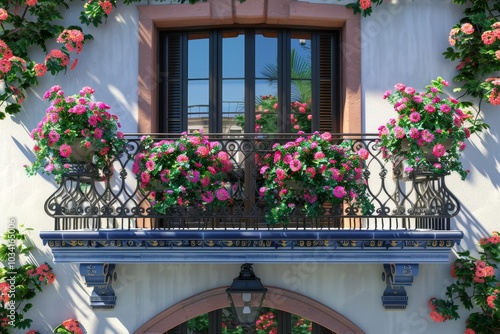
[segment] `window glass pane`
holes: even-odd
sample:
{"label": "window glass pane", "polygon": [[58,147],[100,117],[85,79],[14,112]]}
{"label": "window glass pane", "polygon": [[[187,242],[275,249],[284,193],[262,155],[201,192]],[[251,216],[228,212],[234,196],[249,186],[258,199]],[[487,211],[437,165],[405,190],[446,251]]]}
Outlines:
{"label": "window glass pane", "polygon": [[199,129],[203,130],[204,133],[209,133],[209,81],[207,80],[188,80],[188,105],[187,109],[188,117],[188,132]]}
{"label": "window glass pane", "polygon": [[222,72],[223,78],[244,78],[245,50],[245,37],[243,33],[238,32],[224,32],[223,35],[222,45],[223,49],[222,64]]}
{"label": "window glass pane", "polygon": [[209,37],[207,33],[190,33],[188,36],[188,64],[187,68],[188,72],[188,88],[187,97],[188,101],[187,112],[188,132],[200,129],[207,134],[209,131],[208,123],[209,111],[209,48]]}
{"label": "window glass pane", "polygon": [[256,61],[255,76],[256,77],[255,84],[255,133],[275,133],[279,132],[278,119],[278,104],[277,91],[278,87],[277,83],[278,73],[278,36],[276,32],[265,31],[256,34],[255,43],[255,57]]}
{"label": "window glass pane", "polygon": [[311,54],[311,34],[302,32],[300,33],[295,32],[291,34],[290,48],[290,90],[291,94],[290,98],[291,104],[289,111],[290,127],[292,132],[302,131],[307,133],[311,133],[311,124],[312,118],[311,101],[312,85],[311,79],[312,75]]}
{"label": "window glass pane", "polygon": [[245,74],[245,35],[241,32],[233,31],[223,32],[222,47],[222,126],[223,133],[244,133],[245,110],[244,106],[245,96],[245,84],[244,80]]}
{"label": "window glass pane", "polygon": [[188,35],[188,64],[187,68],[188,72],[188,79],[203,78],[207,79],[209,76],[209,43],[208,34],[202,33],[193,33]]}
{"label": "window glass pane", "polygon": [[244,133],[244,115],[245,111],[244,104],[244,79],[233,80],[227,79],[229,80],[223,80],[222,87],[222,94],[223,98],[222,109],[222,119],[223,133]]}

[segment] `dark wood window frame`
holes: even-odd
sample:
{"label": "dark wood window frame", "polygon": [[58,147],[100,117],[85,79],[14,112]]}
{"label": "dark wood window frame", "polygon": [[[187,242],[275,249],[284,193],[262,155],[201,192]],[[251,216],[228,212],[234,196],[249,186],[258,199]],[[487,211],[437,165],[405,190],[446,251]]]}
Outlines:
{"label": "dark wood window frame", "polygon": [[[249,111],[245,115],[246,132],[254,132],[248,129],[254,129],[255,91],[255,32],[265,30],[278,32],[278,101],[284,101],[280,105],[279,115],[287,115],[284,106],[290,105],[290,72],[284,69],[289,68],[290,56],[290,37],[292,32],[301,31],[311,33],[312,105],[313,114],[312,131],[329,132],[341,132],[341,87],[340,30],[309,30],[260,28],[254,29],[222,29],[218,28],[198,30],[209,34],[210,83],[209,94],[209,122],[210,132],[220,133],[222,129],[220,111],[222,107],[222,64],[220,55],[222,46],[221,39],[224,31],[244,30],[245,34],[245,110]],[[159,32],[158,52],[159,66],[158,123],[160,132],[177,133],[187,130],[187,116],[186,111],[188,106],[187,97],[187,43],[189,31],[164,30]],[[279,132],[290,132],[289,122],[278,122],[282,124]]]}

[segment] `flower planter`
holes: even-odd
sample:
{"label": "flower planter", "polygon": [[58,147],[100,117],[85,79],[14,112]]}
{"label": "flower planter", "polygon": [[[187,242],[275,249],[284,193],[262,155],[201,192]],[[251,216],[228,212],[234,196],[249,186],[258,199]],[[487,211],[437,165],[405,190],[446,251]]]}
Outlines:
{"label": "flower planter", "polygon": [[[414,166],[409,164],[404,158],[404,154],[410,150],[410,142],[406,138],[401,141],[402,158],[400,162],[394,163],[394,168],[393,173],[394,178],[398,178],[404,181],[410,181],[414,179],[418,180],[431,178],[434,179],[439,175],[429,170],[425,166]],[[430,164],[439,163],[439,159],[434,155],[432,151],[433,147],[430,145],[425,145],[421,147],[422,157]],[[453,142],[451,138],[447,138],[440,144],[443,144],[446,150],[451,150]],[[410,169],[413,171],[408,171]]]}
{"label": "flower planter", "polygon": [[70,160],[76,162],[88,163],[92,163],[94,155],[95,149],[93,145],[91,145],[87,148],[82,146],[82,144],[83,138],[78,138],[70,145],[72,150],[70,157]]}
{"label": "flower planter", "polygon": [[[83,87],[78,94],[66,96],[60,86],[54,86],[44,94],[44,99],[51,100],[51,105],[47,108],[45,116],[35,129],[31,132],[31,136],[35,143],[33,150],[35,158],[31,166],[26,166],[27,175],[34,175],[39,171],[48,174],[53,174],[57,183],[61,182],[64,176],[78,174],[82,171],[88,175],[90,170],[105,169],[113,159],[122,153],[126,145],[123,135],[119,130],[120,124],[117,116],[109,112],[110,107],[102,102],[95,102],[92,98],[94,91],[91,87]],[[77,164],[71,164],[67,162],[80,162],[85,164],[85,170]],[[88,168],[90,162],[94,168]]]}
{"label": "flower planter", "polygon": [[[383,96],[392,104],[397,115],[378,128],[379,136],[379,145],[382,157],[398,166],[404,161],[407,165],[403,172],[422,172],[429,174],[447,175],[456,171],[464,181],[470,171],[463,168],[460,158],[461,153],[466,147],[466,139],[475,131],[479,131],[488,127],[483,122],[473,119],[471,112],[466,110],[467,106],[448,96],[441,96],[443,88],[450,84],[441,78],[437,78],[427,87],[425,92],[419,93],[412,87],[406,87],[402,82],[395,85],[395,92],[387,91]],[[396,173],[397,178],[404,173]]]}

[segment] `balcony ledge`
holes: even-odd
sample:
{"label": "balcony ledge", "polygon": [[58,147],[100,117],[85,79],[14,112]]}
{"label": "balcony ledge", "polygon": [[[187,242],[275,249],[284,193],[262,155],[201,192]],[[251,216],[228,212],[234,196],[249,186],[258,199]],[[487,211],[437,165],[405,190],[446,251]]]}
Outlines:
{"label": "balcony ledge", "polygon": [[100,230],[42,231],[39,236],[51,249],[55,262],[64,263],[232,263],[286,263],[306,261],[314,261],[320,263],[448,263],[452,247],[463,238],[463,232],[456,230],[367,230],[363,229],[351,230],[323,230],[319,229],[297,230],[278,229],[268,230],[241,230],[235,229],[189,230],[129,230],[104,229]]}

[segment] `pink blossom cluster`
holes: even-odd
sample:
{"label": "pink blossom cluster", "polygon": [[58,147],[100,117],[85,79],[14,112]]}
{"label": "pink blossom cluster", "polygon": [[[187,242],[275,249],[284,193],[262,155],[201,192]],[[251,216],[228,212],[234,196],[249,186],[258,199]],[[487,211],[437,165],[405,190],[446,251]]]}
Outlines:
{"label": "pink blossom cluster", "polygon": [[[464,179],[468,172],[463,169],[457,155],[466,148],[465,139],[470,138],[471,130],[467,127],[472,115],[467,111],[462,110],[458,102],[455,98],[447,96],[441,96],[442,88],[449,86],[448,82],[439,77],[438,80],[433,80],[432,85],[428,86],[426,91],[417,93],[413,87],[409,87],[401,83],[396,84],[394,93],[390,90],[386,91],[383,97],[391,103],[398,117],[392,118],[385,124],[379,126],[378,132],[382,154],[385,159],[399,160],[404,159],[411,170],[422,165],[438,173],[446,173],[452,170],[458,171]],[[403,147],[403,143],[407,143],[407,147]],[[431,158],[426,152],[432,153]]]}
{"label": "pink blossom cluster", "polygon": [[66,96],[61,87],[57,85],[52,87],[42,97],[51,101],[50,105],[46,110],[45,115],[36,128],[31,131],[31,138],[36,142],[33,148],[36,158],[31,167],[25,167],[29,175],[34,175],[38,169],[43,169],[46,173],[60,175],[68,170],[68,163],[72,160],[73,146],[78,138],[82,148],[86,149],[88,153],[94,155],[94,162],[100,169],[108,164],[116,155],[120,153],[125,144],[123,133],[117,130],[121,127],[117,116],[109,112],[110,106],[102,102],[93,102],[92,97],[94,90],[90,87],[83,87],[77,95]]}
{"label": "pink blossom cluster", "polygon": [[46,264],[42,264],[35,269],[31,269],[27,271],[27,274],[31,277],[35,277],[38,281],[43,282],[46,284],[51,284],[55,281],[56,277],[51,268]]}
{"label": "pink blossom cluster", "polygon": [[447,315],[442,315],[439,311],[439,310],[435,304],[436,298],[431,298],[428,303],[430,310],[430,316],[433,321],[438,322],[443,322],[448,320],[452,318],[451,316]]}
{"label": "pink blossom cluster", "polygon": [[[260,104],[256,107],[255,114],[255,133],[274,133],[279,132],[278,125],[278,115],[277,110],[279,106],[277,97],[273,95],[265,95],[260,97]],[[293,132],[303,131],[304,132],[310,132],[312,116],[311,111],[311,101],[306,102],[296,101],[290,103],[289,115],[290,123]]]}
{"label": "pink blossom cluster", "polygon": [[151,202],[156,209],[164,213],[172,206],[201,206],[205,208],[212,205],[217,205],[232,200],[225,183],[226,175],[233,170],[233,165],[227,152],[221,150],[221,144],[216,141],[212,141],[200,131],[196,131],[188,136],[185,132],[178,140],[164,140],[157,142],[146,136],[142,141],[147,149],[136,155],[132,170],[137,176],[141,188],[150,192]]}
{"label": "pink blossom cluster", "polygon": [[362,10],[366,10],[370,8],[372,5],[371,0],[359,0],[359,3]]}
{"label": "pink blossom cluster", "polygon": [[495,269],[491,266],[487,265],[486,261],[477,260],[475,264],[475,270],[474,281],[477,283],[483,283],[485,282],[485,278],[493,277],[495,274]]}
{"label": "pink blossom cluster", "polygon": [[267,334],[278,334],[277,323],[275,319],[276,319],[276,317],[274,313],[270,311],[264,314],[260,315],[256,322],[256,330],[259,331],[263,331]]}
{"label": "pink blossom cluster", "polygon": [[68,331],[73,334],[83,334],[83,330],[80,328],[80,324],[77,320],[73,319],[68,319],[64,321],[63,321],[61,325]]}
{"label": "pink blossom cluster", "polygon": [[282,144],[275,144],[270,152],[266,153],[259,163],[259,173],[263,176],[264,184],[259,190],[259,194],[264,197],[269,207],[269,211],[266,216],[268,223],[274,224],[279,223],[286,223],[290,220],[289,216],[296,214],[297,210],[311,217],[319,216],[324,210],[323,203],[328,202],[334,205],[346,203],[359,208],[364,207],[363,211],[369,210],[369,201],[365,193],[366,187],[362,174],[364,163],[370,155],[367,149],[361,148],[355,152],[349,145],[349,140],[336,145],[331,134],[327,132],[320,134],[316,132],[310,136],[305,136],[300,132],[301,136],[292,141]]}

